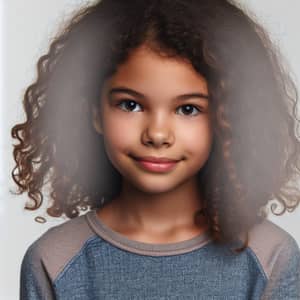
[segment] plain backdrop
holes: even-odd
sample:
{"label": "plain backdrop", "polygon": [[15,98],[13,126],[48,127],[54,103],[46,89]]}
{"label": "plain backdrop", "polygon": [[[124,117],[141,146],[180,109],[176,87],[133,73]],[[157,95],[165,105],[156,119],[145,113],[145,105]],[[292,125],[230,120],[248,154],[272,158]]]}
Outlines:
{"label": "plain backdrop", "polygon": [[[39,57],[48,51],[49,41],[73,10],[91,1],[75,0],[29,0],[25,1],[19,0],[0,0],[0,71],[0,95],[1,99],[0,106],[0,229],[1,244],[0,267],[0,299],[18,299],[19,289],[20,264],[24,254],[29,245],[50,227],[66,221],[66,219],[54,219],[49,217],[47,224],[39,224],[34,221],[34,217],[38,215],[45,215],[44,211],[45,207],[37,212],[25,211],[23,207],[28,195],[15,196],[8,191],[16,188],[11,176],[11,172],[14,165],[12,154],[12,144],[17,143],[11,139],[10,132],[12,126],[25,120],[21,102],[26,87],[36,79],[36,63]],[[300,0],[238,0],[241,4],[257,15],[258,19],[269,31],[274,42],[280,46],[290,67],[292,76],[298,85],[300,76],[300,45],[299,36],[300,20],[298,14],[300,10]],[[280,217],[270,216],[269,219],[286,230],[300,243],[300,209],[296,209],[296,213],[286,215]]]}

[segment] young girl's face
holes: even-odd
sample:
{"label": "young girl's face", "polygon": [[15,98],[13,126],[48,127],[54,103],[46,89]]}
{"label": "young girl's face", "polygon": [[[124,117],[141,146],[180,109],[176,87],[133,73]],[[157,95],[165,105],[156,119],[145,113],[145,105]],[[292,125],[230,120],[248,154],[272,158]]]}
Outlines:
{"label": "young girl's face", "polygon": [[[208,91],[206,80],[195,71],[190,64],[182,59],[163,58],[142,45],[132,53],[127,61],[119,67],[116,73],[105,82],[102,92],[100,113],[94,112],[94,125],[96,129],[103,137],[108,157],[127,183],[143,192],[150,193],[160,193],[169,191],[195,178],[196,173],[200,170],[208,158],[212,143],[212,132],[209,99],[207,99]],[[140,158],[145,156],[164,157],[178,161],[169,168],[165,165],[140,164],[135,158]],[[158,166],[155,171],[151,166]]]}

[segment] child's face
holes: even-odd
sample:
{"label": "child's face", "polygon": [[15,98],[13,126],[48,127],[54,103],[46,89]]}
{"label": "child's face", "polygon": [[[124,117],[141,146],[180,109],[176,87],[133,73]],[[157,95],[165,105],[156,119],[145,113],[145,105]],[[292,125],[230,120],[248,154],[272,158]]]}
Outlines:
{"label": "child's face", "polygon": [[[100,116],[94,110],[94,125],[97,131],[103,135],[106,150],[111,162],[129,184],[146,193],[154,193],[165,192],[175,188],[184,182],[194,179],[196,174],[208,159],[212,142],[212,133],[209,100],[200,96],[189,97],[185,100],[180,99],[180,95],[196,93],[208,95],[207,81],[201,76],[185,61],[161,57],[142,46],[135,51],[124,64],[120,66],[115,74],[107,80],[102,91],[101,108]],[[144,156],[164,157],[179,160],[172,169],[159,172],[145,169],[132,157],[146,157]],[[124,88],[133,91],[113,91],[111,89]],[[127,100],[121,104],[121,100]]]}

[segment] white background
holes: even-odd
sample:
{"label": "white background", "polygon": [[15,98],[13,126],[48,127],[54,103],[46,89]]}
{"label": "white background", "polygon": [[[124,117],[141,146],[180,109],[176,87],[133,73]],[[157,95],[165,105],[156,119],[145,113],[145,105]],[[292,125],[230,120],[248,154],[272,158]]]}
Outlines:
{"label": "white background", "polygon": [[[59,27],[74,9],[88,2],[81,0],[10,0],[5,2],[0,0],[0,71],[0,121],[0,230],[1,245],[0,266],[0,299],[18,299],[19,289],[19,274],[21,261],[24,254],[29,245],[50,227],[66,221],[62,219],[57,220],[49,218],[45,225],[37,223],[33,220],[36,215],[44,215],[44,208],[35,213],[23,210],[27,195],[18,196],[12,195],[8,190],[15,190],[15,185],[10,175],[14,164],[12,156],[12,144],[16,142],[9,136],[12,126],[25,120],[21,103],[25,88],[35,80],[36,72],[36,63],[39,57],[47,52],[50,39]],[[297,13],[300,9],[300,0],[240,0],[239,2],[253,11],[269,31],[274,41],[279,44],[290,66],[293,77],[299,84],[300,72],[300,40],[299,36],[300,20]],[[278,217],[272,216],[268,218],[283,228],[291,234],[300,246],[300,208],[294,213]]]}

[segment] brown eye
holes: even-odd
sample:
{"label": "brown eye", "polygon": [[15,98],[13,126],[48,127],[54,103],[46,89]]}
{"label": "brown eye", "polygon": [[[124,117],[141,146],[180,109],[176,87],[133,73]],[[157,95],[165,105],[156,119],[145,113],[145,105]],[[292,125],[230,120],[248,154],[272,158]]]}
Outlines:
{"label": "brown eye", "polygon": [[[196,106],[192,105],[184,105],[179,108],[185,108],[183,109],[184,115],[189,115],[193,116],[198,115],[199,112],[200,114],[200,111]],[[197,111],[195,112],[197,113],[193,114],[190,113],[194,111]]]}
{"label": "brown eye", "polygon": [[[120,101],[119,101],[117,105],[119,108],[120,106],[123,110],[128,111],[132,111],[132,109],[134,109],[137,104],[139,105],[138,103],[133,100],[129,99],[125,99]],[[125,107],[123,108],[121,107]]]}

